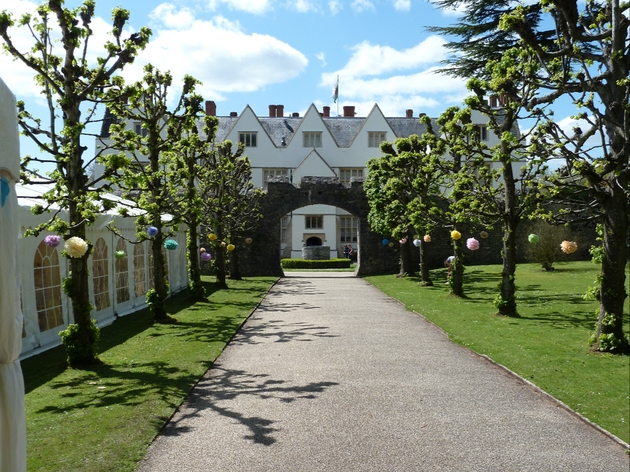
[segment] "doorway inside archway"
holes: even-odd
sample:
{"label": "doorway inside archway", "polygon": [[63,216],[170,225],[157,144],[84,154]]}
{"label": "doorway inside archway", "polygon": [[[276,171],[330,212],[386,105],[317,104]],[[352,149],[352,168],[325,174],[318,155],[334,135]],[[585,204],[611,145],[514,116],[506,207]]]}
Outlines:
{"label": "doorway inside archway", "polygon": [[305,245],[308,246],[320,246],[323,244],[321,238],[313,236],[314,237],[310,237],[305,241]]}

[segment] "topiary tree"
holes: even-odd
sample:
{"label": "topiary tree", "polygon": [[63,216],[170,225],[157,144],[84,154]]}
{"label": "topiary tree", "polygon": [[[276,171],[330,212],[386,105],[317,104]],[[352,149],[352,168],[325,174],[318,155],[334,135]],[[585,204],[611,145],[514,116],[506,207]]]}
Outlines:
{"label": "topiary tree", "polygon": [[[112,11],[111,40],[105,44],[103,54],[91,64],[90,44],[93,34],[91,23],[94,16],[95,2],[90,0],[75,8],[65,8],[63,0],[50,0],[41,4],[34,13],[25,15],[17,22],[5,10],[0,15],[0,36],[4,41],[4,50],[32,70],[50,112],[48,124],[29,114],[23,102],[18,102],[18,120],[24,134],[36,142],[45,157],[27,156],[22,163],[24,182],[32,182],[32,166],[38,163],[52,163],[56,167],[48,176],[48,182],[54,186],[42,196],[43,204],[33,208],[34,213],[50,215],[48,220],[26,233],[36,235],[45,229],[62,235],[72,246],[63,253],[69,258],[69,276],[63,283],[64,290],[71,300],[75,326],[69,326],[62,336],[70,365],[79,366],[97,362],[98,329],[91,319],[92,305],[89,296],[89,283],[88,260],[92,247],[86,240],[86,228],[108,204],[96,202],[100,194],[99,179],[91,179],[87,170],[94,158],[83,155],[87,149],[84,143],[87,127],[95,121],[97,105],[102,102],[103,92],[115,81],[114,74],[133,61],[138,53],[147,44],[151,31],[144,27],[124,40],[121,33],[129,17],[129,10],[117,8]],[[20,51],[13,42],[10,32],[13,27],[23,28],[29,31],[32,43],[31,51]]]}

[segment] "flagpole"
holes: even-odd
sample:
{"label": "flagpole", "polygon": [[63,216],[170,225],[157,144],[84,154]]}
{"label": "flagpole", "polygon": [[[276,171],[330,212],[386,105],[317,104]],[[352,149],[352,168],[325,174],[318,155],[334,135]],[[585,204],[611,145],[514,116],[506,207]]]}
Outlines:
{"label": "flagpole", "polygon": [[337,118],[339,115],[339,100],[338,95],[339,79],[339,75],[337,75],[337,85],[336,89],[337,93],[337,98],[336,102],[337,106]]}

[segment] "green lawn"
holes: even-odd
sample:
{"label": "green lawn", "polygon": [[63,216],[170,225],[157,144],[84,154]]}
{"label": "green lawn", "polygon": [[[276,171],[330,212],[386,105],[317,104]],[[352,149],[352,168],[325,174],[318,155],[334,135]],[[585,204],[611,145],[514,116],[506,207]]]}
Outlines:
{"label": "green lawn", "polygon": [[[554,272],[544,272],[537,263],[519,265],[516,273],[517,301],[520,318],[507,318],[496,316],[492,301],[500,281],[501,266],[478,266],[466,268],[465,285],[466,298],[460,299],[449,295],[449,286],[444,284],[446,273],[442,270],[432,271],[435,287],[421,287],[417,278],[397,278],[393,276],[374,276],[365,278],[389,295],[401,301],[408,309],[416,311],[446,331],[452,340],[490,358],[514,371],[565,403],[573,409],[625,441],[630,442],[630,373],[628,356],[618,356],[588,352],[588,340],[595,327],[597,302],[583,300],[582,295],[594,282],[598,267],[589,262],[558,263]],[[629,331],[628,317],[626,312],[625,331]]]}
{"label": "green lawn", "polygon": [[[191,389],[219,354],[241,324],[252,311],[276,279],[271,277],[259,277],[240,281],[228,280],[229,289],[212,292],[207,302],[191,304],[183,292],[168,300],[168,311],[179,321],[174,324],[154,325],[147,310],[123,317],[101,331],[100,355],[103,365],[90,370],[66,369],[63,349],[57,348],[22,362],[26,389],[27,441],[28,471],[132,471],[161,427],[185,399]],[[209,291],[214,286],[205,278]]]}

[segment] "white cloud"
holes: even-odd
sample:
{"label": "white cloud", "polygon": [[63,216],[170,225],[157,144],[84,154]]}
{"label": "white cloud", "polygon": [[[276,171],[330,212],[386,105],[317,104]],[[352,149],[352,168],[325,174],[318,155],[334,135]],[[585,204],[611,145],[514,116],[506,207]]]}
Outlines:
{"label": "white cloud", "polygon": [[325,53],[321,52],[316,54],[316,58],[320,61],[322,66],[325,67],[327,64],[326,60]]}
{"label": "white cloud", "polygon": [[342,10],[343,6],[343,4],[338,0],[329,0],[328,4],[330,11],[333,16],[337,14],[338,12]]}
{"label": "white cloud", "polygon": [[420,43],[413,47],[405,50],[397,50],[388,46],[371,45],[367,40],[353,47],[353,55],[343,69],[337,73],[353,77],[359,77],[369,75],[380,75],[399,70],[414,69],[423,64],[434,64],[445,58],[446,52],[444,46],[445,40],[438,36],[430,36]]}
{"label": "white cloud", "polygon": [[297,76],[304,70],[309,61],[304,55],[289,45],[271,36],[260,34],[248,34],[242,31],[239,23],[230,21],[222,17],[216,17],[211,21],[196,20],[184,29],[168,28],[158,30],[155,36],[130,69],[124,73],[127,80],[140,80],[142,73],[142,66],[149,62],[162,71],[170,70],[175,79],[181,79],[185,73],[203,82],[199,90],[207,99],[221,100],[225,92],[252,92],[271,84],[284,82]]}
{"label": "white cloud", "polygon": [[237,10],[255,14],[263,14],[272,8],[271,1],[269,0],[208,0],[207,4],[208,8],[212,11],[216,10],[220,4],[225,4],[232,10]]}
{"label": "white cloud", "polygon": [[163,3],[154,9],[149,15],[152,20],[163,23],[166,27],[180,29],[188,27],[194,22],[195,18],[194,14],[187,8],[183,8],[177,12],[175,5],[168,3]]}
{"label": "white cloud", "polygon": [[400,11],[409,11],[411,6],[411,0],[394,0],[394,6],[395,10]]}
{"label": "white cloud", "polygon": [[351,4],[352,9],[357,12],[362,12],[366,10],[374,10],[374,6],[372,2],[369,0],[353,0]]}
{"label": "white cloud", "polygon": [[310,11],[316,11],[317,7],[312,0],[293,0],[288,3],[289,7],[290,8],[300,13],[306,13]]}

